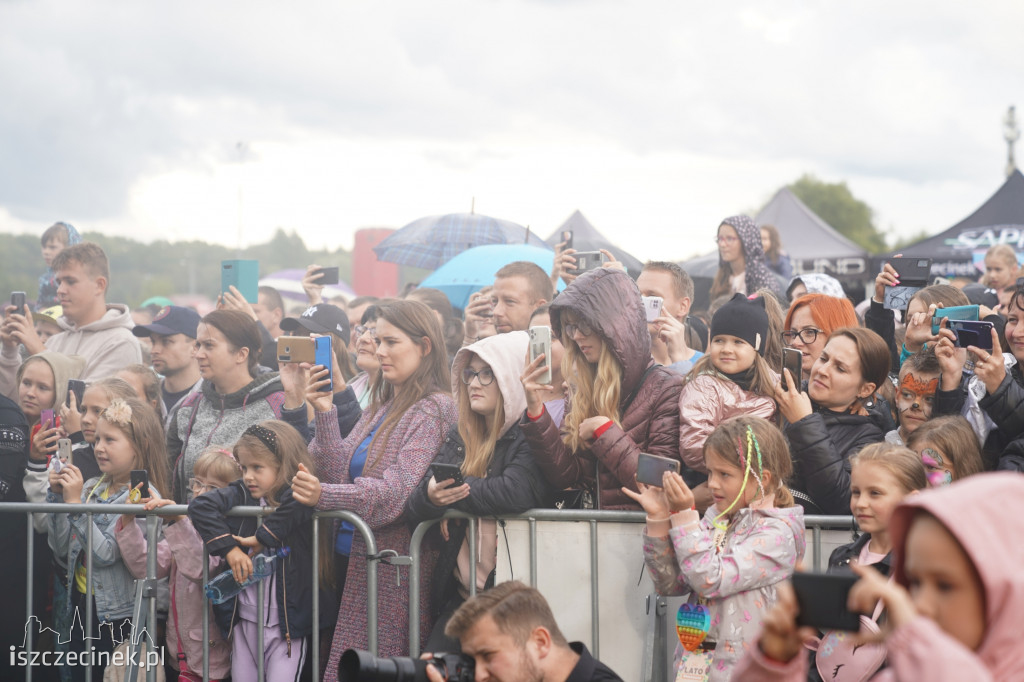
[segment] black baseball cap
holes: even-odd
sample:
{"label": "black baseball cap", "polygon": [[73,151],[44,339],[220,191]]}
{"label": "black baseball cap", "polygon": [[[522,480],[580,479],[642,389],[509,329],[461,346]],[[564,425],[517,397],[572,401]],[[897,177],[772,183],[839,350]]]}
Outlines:
{"label": "black baseball cap", "polygon": [[131,330],[136,337],[150,337],[153,333],[165,336],[181,333],[193,339],[197,338],[197,327],[201,319],[198,313],[190,308],[172,305],[161,308],[155,316],[152,322],[146,325],[137,325]]}
{"label": "black baseball cap", "polygon": [[321,303],[307,308],[299,318],[290,317],[282,319],[280,326],[283,331],[292,331],[301,327],[311,332],[323,334],[334,334],[339,336],[348,344],[350,334],[350,326],[346,313],[340,308],[331,304]]}

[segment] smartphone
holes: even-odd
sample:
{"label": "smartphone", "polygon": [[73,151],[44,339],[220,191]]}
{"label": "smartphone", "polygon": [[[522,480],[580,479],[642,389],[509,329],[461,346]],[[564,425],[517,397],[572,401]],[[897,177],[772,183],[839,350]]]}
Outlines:
{"label": "smartphone", "polygon": [[538,382],[545,385],[550,384],[552,380],[551,363],[551,329],[547,326],[529,327],[529,354],[530,362],[532,362],[541,354],[545,355],[544,365],[547,371],[538,378]]}
{"label": "smartphone", "polygon": [[641,296],[644,307],[647,322],[654,322],[660,315],[663,304],[663,300],[661,297],[653,296]]}
{"label": "smartphone", "polygon": [[456,465],[444,463],[432,463],[430,466],[435,481],[439,482],[450,479],[454,479],[454,483],[449,487],[458,487],[465,483],[460,467]]}
{"label": "smartphone", "polygon": [[860,630],[860,614],[849,611],[847,605],[849,591],[859,578],[854,575],[840,575],[797,572],[790,578],[797,598],[799,609],[797,625],[815,627],[822,631],[830,629],[856,632]]}
{"label": "smartphone", "polygon": [[922,287],[927,285],[930,279],[930,275],[932,263],[932,259],[928,258],[891,258],[888,262],[898,274],[898,279],[901,285],[908,286],[917,286]]}
{"label": "smartphone", "polygon": [[339,267],[322,267],[313,272],[314,275],[320,272],[321,276],[320,279],[316,280],[316,284],[323,285],[339,284]]}
{"label": "smartphone", "polygon": [[312,364],[316,364],[316,343],[313,338],[302,336],[280,336],[277,342],[277,359],[279,363],[292,363],[307,362]]}
{"label": "smartphone", "polygon": [[957,306],[946,308],[937,308],[932,319],[932,334],[938,334],[941,327],[941,318],[947,318],[950,320],[963,320],[978,321],[980,316],[980,306],[976,305],[969,305],[965,306]]}
{"label": "smartphone", "polygon": [[51,409],[41,410],[39,423],[41,429],[46,430],[56,426],[54,411]]}
{"label": "smartphone", "polygon": [[68,380],[68,388],[66,400],[66,406],[70,407],[71,401],[71,395],[74,394],[76,401],[76,405],[79,412],[84,412],[82,405],[83,398],[86,385],[84,381],[73,379]]}
{"label": "smartphone", "polygon": [[601,251],[587,251],[574,253],[573,257],[576,261],[576,265],[575,274],[581,274],[585,272],[599,268],[606,262],[607,258]]}
{"label": "smartphone", "polygon": [[563,230],[561,234],[561,241],[565,244],[565,248],[569,249],[573,248],[573,230]]}
{"label": "smartphone", "polygon": [[[794,380],[798,391],[802,386],[802,369],[803,355],[801,351],[793,348],[783,348],[783,368],[788,369]],[[782,386],[783,390],[789,390],[785,372],[781,372],[781,376]]]}
{"label": "smartphone", "polygon": [[[130,473],[130,490],[138,488],[142,498],[150,497],[149,480],[147,470],[132,470]],[[141,487],[138,486],[141,482]]]}
{"label": "smartphone", "polygon": [[319,336],[314,339],[314,364],[324,366],[328,371],[327,378],[329,381],[328,389],[333,392],[333,366],[334,358],[332,348],[332,338],[329,334],[323,336]]}
{"label": "smartphone", "polygon": [[22,291],[15,291],[11,293],[10,304],[16,308],[15,312],[24,315],[24,308],[27,300],[26,293]]}
{"label": "smartphone", "polygon": [[56,455],[59,461],[64,465],[73,463],[72,458],[72,444],[70,439],[62,438],[57,440],[57,448]]}
{"label": "smartphone", "polygon": [[677,473],[680,471],[680,461],[646,453],[640,453],[638,457],[636,476],[636,480],[647,485],[657,487],[662,487],[663,483],[663,476],[666,471],[671,471]]}
{"label": "smartphone", "polygon": [[231,286],[235,286],[247,302],[254,304],[258,302],[258,281],[259,277],[257,260],[243,260],[236,259],[221,261],[221,292],[229,292]]}
{"label": "smartphone", "polygon": [[908,306],[911,299],[923,286],[912,286],[898,285],[896,286],[888,286],[885,288],[884,303],[884,308],[894,310],[905,310]]}
{"label": "smartphone", "polygon": [[964,347],[973,346],[990,353],[993,351],[992,335],[993,323],[986,321],[950,320],[948,324],[956,336],[955,347]]}

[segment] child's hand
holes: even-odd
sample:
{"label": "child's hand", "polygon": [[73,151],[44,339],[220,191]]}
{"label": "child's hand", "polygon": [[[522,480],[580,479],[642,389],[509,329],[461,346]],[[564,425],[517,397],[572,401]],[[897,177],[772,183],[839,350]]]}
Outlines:
{"label": "child's hand", "polygon": [[850,590],[847,606],[850,611],[862,613],[872,613],[878,601],[882,601],[887,614],[885,621],[878,633],[861,632],[854,640],[861,644],[882,642],[894,630],[916,617],[918,613],[908,592],[903,586],[891,581],[870,566],[864,566],[852,561],[849,566],[861,578]]}
{"label": "child's hand", "polygon": [[962,378],[962,370],[967,358],[967,353],[966,349],[955,347],[956,338],[954,333],[948,329],[948,318],[942,318],[941,326],[934,349],[934,353],[940,367],[941,379],[941,390],[950,391],[958,388]]}
{"label": "child's hand", "polygon": [[655,486],[649,486],[641,482],[637,481],[638,493],[626,487],[621,488],[622,492],[639,504],[646,511],[648,518],[663,520],[667,518],[669,514],[669,504],[667,500],[663,489]]}
{"label": "child's hand", "polygon": [[234,547],[229,552],[226,557],[227,562],[230,567],[236,582],[240,584],[246,581],[253,573],[253,564],[247,553],[238,547]]}
{"label": "child's hand", "polygon": [[[144,509],[150,511],[164,506],[168,506],[176,504],[173,499],[165,498],[157,498],[153,499],[150,499],[144,503]],[[179,515],[169,515],[161,517],[170,523],[178,522],[186,517]]]}
{"label": "child's hand", "polygon": [[48,481],[50,490],[56,494],[62,494],[61,472],[51,468],[48,471]]}
{"label": "child's hand", "polygon": [[666,471],[663,476],[663,485],[671,514],[679,511],[693,509],[695,506],[695,497],[693,492],[678,473]]}
{"label": "child's hand", "polygon": [[76,397],[74,391],[69,391],[68,396],[71,405],[63,404],[59,412],[64,433],[68,436],[74,433],[81,431],[81,415]]}
{"label": "child's hand", "polygon": [[32,438],[30,450],[30,459],[40,462],[44,462],[48,460],[49,456],[55,453],[56,449],[57,440],[61,437],[58,428],[43,429],[41,427]]}
{"label": "child's hand", "polygon": [[468,483],[458,486],[453,487],[454,479],[449,478],[439,482],[433,476],[428,480],[427,494],[429,501],[436,506],[447,506],[452,504],[469,496],[470,490]]}
{"label": "child's hand", "polygon": [[233,538],[240,546],[249,550],[248,554],[251,556],[262,552],[266,549],[258,540],[255,536],[242,537],[233,535]]}
{"label": "child's hand", "polygon": [[[140,498],[134,501],[130,490],[128,498],[128,504],[145,504],[151,501],[152,497]],[[123,514],[120,521],[121,526],[127,525],[135,521],[137,517],[135,515],[127,514]],[[141,494],[146,494],[142,492],[142,487],[144,483],[140,481],[132,490],[139,490]]]}
{"label": "child's hand", "polygon": [[777,599],[775,605],[765,614],[762,625],[762,630],[758,643],[761,652],[770,659],[782,663],[788,662],[801,653],[805,641],[818,635],[813,628],[797,626],[796,621],[799,609],[794,591],[788,580],[777,585]]}
{"label": "child's hand", "polygon": [[81,494],[84,483],[80,469],[72,464],[68,463],[63,466],[59,475],[62,489],[63,498],[66,503],[77,503],[81,502]]}
{"label": "child's hand", "polygon": [[299,464],[299,470],[291,481],[293,498],[305,506],[315,507],[319,500],[322,492],[322,487],[318,478],[311,474],[303,464]]}

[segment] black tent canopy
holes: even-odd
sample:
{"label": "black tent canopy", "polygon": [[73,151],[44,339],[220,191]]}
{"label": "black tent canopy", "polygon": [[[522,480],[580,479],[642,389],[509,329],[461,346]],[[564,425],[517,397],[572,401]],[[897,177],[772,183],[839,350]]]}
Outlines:
{"label": "black tent canopy", "polygon": [[1010,245],[1017,251],[1019,261],[1024,253],[1024,177],[1020,170],[1014,170],[1002,186],[979,208],[959,223],[939,234],[898,250],[906,257],[929,257],[933,259],[932,274],[950,277],[957,276],[977,277],[980,273],[978,265],[983,261],[984,254],[991,246],[1003,243]]}
{"label": "black tent canopy", "polygon": [[565,222],[545,240],[549,245],[554,246],[561,242],[562,232],[568,230],[573,231],[573,248],[577,251],[597,251],[603,249],[607,250],[615,256],[617,260],[625,266],[631,277],[635,278],[639,276],[643,266],[641,261],[612,243],[599,232],[585,217],[580,211],[576,210]]}

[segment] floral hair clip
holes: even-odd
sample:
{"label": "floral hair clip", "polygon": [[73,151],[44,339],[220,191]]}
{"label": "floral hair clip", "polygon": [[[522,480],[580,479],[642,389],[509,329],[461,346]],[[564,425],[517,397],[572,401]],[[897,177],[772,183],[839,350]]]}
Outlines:
{"label": "floral hair clip", "polygon": [[133,414],[130,406],[122,398],[115,398],[102,413],[102,418],[119,426],[124,427],[130,426]]}
{"label": "floral hair clip", "polygon": [[246,429],[245,434],[254,436],[262,442],[276,457],[277,453],[277,435],[271,430],[259,424],[254,424]]}

